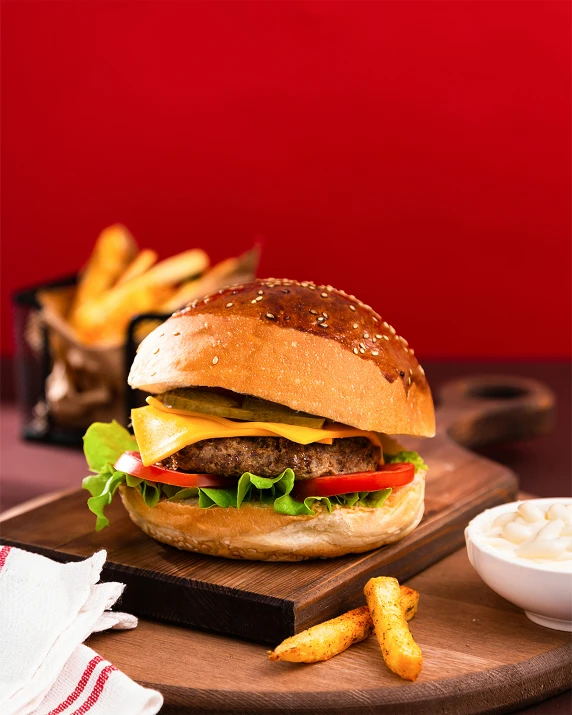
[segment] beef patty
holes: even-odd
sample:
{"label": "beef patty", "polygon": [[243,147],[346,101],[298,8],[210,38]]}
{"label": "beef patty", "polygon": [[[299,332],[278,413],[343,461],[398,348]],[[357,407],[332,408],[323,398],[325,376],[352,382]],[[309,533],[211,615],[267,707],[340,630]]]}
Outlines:
{"label": "beef patty", "polygon": [[167,468],[189,473],[209,473],[231,477],[238,477],[249,471],[259,476],[275,477],[289,467],[293,469],[297,478],[302,479],[333,475],[376,470],[381,450],[364,437],[355,437],[334,439],[332,445],[317,443],[301,445],[280,437],[235,437],[210,439],[201,441],[186,447],[164,460],[163,465]]}

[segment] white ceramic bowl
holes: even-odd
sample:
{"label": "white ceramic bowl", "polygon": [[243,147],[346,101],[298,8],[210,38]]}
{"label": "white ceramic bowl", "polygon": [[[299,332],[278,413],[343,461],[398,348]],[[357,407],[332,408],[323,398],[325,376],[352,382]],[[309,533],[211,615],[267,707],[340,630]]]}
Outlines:
{"label": "white ceramic bowl", "polygon": [[[529,619],[540,625],[559,630],[572,631],[572,572],[560,569],[550,562],[540,563],[527,559],[512,558],[493,546],[487,543],[483,531],[487,531],[496,517],[508,511],[514,511],[523,502],[519,501],[498,506],[483,512],[471,521],[465,531],[465,536],[469,560],[475,569],[488,586],[505,599],[524,609]],[[527,499],[530,504],[547,505],[557,503],[572,504],[572,498]]]}

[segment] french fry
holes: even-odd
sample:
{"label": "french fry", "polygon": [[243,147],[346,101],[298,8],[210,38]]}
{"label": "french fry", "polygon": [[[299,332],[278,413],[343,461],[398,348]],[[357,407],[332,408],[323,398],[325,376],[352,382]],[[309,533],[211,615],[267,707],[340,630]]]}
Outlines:
{"label": "french fry", "polygon": [[123,274],[119,278],[115,284],[115,287],[120,286],[141,275],[144,273],[156,263],[158,256],[156,252],[150,249],[143,249],[133,260],[127,267]]}
{"label": "french fry", "polygon": [[159,286],[175,285],[186,279],[193,277],[201,273],[207,269],[209,265],[209,258],[205,251],[201,249],[191,249],[163,260],[157,264],[144,275],[141,279],[147,278],[149,284]]}
{"label": "french fry", "polygon": [[229,258],[220,262],[199,278],[185,282],[180,287],[159,309],[164,312],[171,312],[177,310],[195,299],[200,299],[212,293],[229,284],[252,280],[255,276],[259,258],[259,249],[255,247],[236,258]]}
{"label": "french fry", "polygon": [[419,592],[406,586],[400,585],[400,603],[403,614],[406,621],[410,621],[415,616],[417,612],[419,600]]}
{"label": "french fry", "polygon": [[292,662],[312,663],[329,659],[342,652],[353,644],[363,640],[369,636],[373,628],[373,624],[366,606],[348,612],[338,617],[312,627],[283,641],[274,651],[269,651],[268,656],[271,661],[282,660]]}
{"label": "french fry", "polygon": [[385,577],[371,578],[365,586],[364,591],[384,660],[388,667],[404,679],[415,681],[422,669],[422,655],[421,650],[410,633],[401,605],[401,596],[399,584],[396,579]]}
{"label": "french fry", "polygon": [[[271,661],[279,660],[309,663],[331,658],[347,649],[351,645],[367,638],[373,630],[374,626],[368,607],[362,607],[350,611],[338,617],[312,627],[283,641],[275,650],[267,652]],[[419,593],[411,588],[400,586],[400,602],[403,615],[408,622],[416,613],[419,599]]]}
{"label": "french fry", "polygon": [[114,284],[137,253],[137,246],[132,236],[124,226],[115,225],[107,228],[101,233],[96,243],[89,260],[80,278],[71,311],[71,323],[75,328],[76,315],[78,308],[87,302],[99,297]]}
{"label": "french fry", "polygon": [[75,329],[81,340],[87,344],[113,345],[123,342],[127,325],[134,315],[154,310],[171,296],[175,285],[185,278],[200,273],[208,267],[209,260],[207,254],[200,249],[193,249],[164,260],[154,266],[144,273],[123,284],[110,289],[98,298],[79,306],[76,315]]}

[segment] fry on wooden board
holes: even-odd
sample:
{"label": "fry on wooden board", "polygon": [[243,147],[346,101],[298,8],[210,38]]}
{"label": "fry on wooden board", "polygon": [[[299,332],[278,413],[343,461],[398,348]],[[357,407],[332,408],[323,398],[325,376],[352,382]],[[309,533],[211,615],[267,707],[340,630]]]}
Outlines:
{"label": "fry on wooden board", "polygon": [[396,579],[385,577],[371,578],[365,586],[364,591],[384,660],[390,669],[404,679],[415,681],[422,669],[422,655],[421,650],[413,638],[407,624],[401,604],[401,594],[399,585]]}
{"label": "fry on wooden board", "polygon": [[268,653],[269,659],[273,661],[280,660],[295,662],[312,663],[329,659],[345,650],[353,644],[363,640],[369,636],[372,630],[373,626],[367,607],[362,607],[348,612],[336,618],[321,623],[285,640],[273,651]]}
{"label": "fry on wooden board", "polygon": [[[367,638],[373,630],[373,622],[367,607],[361,607],[350,611],[338,617],[312,627],[283,641],[274,651],[269,652],[269,659],[273,661],[279,660],[309,663],[331,658],[347,649],[351,645]],[[409,620],[416,614],[419,598],[419,593],[409,587],[401,586],[400,591],[402,612],[405,619]]]}

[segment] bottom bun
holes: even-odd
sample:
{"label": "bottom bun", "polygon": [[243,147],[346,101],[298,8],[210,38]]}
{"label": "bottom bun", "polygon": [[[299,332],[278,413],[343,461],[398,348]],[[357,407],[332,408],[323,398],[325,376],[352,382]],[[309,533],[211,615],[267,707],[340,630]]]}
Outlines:
{"label": "bottom bun", "polygon": [[355,507],[334,507],[331,513],[319,505],[314,516],[288,516],[277,513],[272,506],[254,502],[243,504],[239,509],[214,507],[205,509],[199,508],[197,498],[171,502],[163,501],[151,508],[146,505],[137,489],[123,486],[120,490],[122,501],[134,523],[150,536],[159,541],[183,550],[235,559],[279,561],[295,561],[317,558],[329,558],[351,553],[361,553],[399,540],[411,532],[423,517],[424,502],[425,472],[420,472],[410,484],[394,489],[381,508]]}

